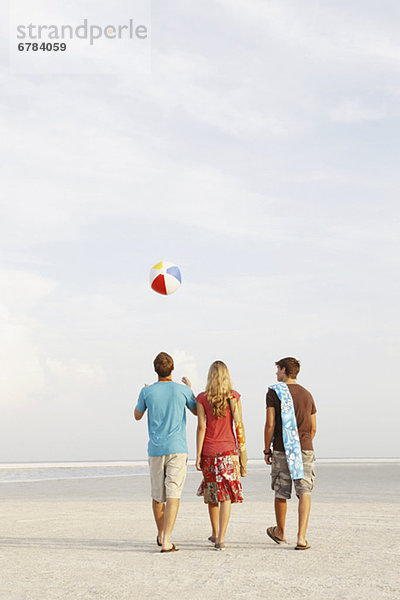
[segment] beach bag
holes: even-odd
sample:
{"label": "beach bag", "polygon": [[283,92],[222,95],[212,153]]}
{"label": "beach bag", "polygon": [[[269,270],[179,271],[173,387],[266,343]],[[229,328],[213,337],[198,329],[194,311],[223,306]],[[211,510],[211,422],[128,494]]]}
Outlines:
{"label": "beach bag", "polygon": [[246,470],[248,460],[245,439],[245,435],[244,428],[237,405],[236,399],[234,397],[230,397],[229,399],[231,411],[235,425],[237,445],[239,454],[240,472],[242,477],[246,477],[247,473],[247,468]]}

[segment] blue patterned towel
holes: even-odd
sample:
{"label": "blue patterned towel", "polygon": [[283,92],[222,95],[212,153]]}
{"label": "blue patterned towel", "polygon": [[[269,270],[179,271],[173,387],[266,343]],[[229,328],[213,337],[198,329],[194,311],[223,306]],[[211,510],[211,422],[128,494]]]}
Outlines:
{"label": "blue patterned towel", "polygon": [[269,387],[274,390],[280,400],[281,406],[282,433],[287,462],[292,480],[304,478],[302,455],[294,408],[293,400],[288,387],[286,383],[280,382]]}

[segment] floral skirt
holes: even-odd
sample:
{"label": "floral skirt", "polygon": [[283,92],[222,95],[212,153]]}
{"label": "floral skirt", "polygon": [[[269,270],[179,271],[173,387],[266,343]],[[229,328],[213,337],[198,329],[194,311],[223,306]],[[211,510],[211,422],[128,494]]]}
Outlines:
{"label": "floral skirt", "polygon": [[203,474],[203,480],[200,485],[197,492],[197,496],[204,496],[204,503],[218,504],[218,502],[229,500],[233,503],[241,503],[243,499],[242,487],[240,481],[240,466],[238,456],[227,452],[209,456],[202,456],[201,463],[201,467]]}

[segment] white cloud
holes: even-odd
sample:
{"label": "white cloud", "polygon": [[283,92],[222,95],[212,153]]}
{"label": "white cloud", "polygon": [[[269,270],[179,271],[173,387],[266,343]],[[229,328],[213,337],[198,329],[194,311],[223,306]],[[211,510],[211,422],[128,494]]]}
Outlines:
{"label": "white cloud", "polygon": [[[49,303],[49,298],[57,286],[56,282],[30,272],[2,269],[0,273],[0,287],[3,291],[0,306],[0,361],[2,366],[0,376],[1,402],[7,409],[30,405],[40,406],[50,396],[56,396],[62,390],[66,400],[70,402],[88,391],[88,386],[99,385],[104,381],[103,371],[98,365],[72,358],[61,359],[48,354],[54,352],[53,339],[58,333],[57,328],[37,313],[43,312],[43,306]],[[58,353],[63,353],[61,346]]]}
{"label": "white cloud", "polygon": [[[188,54],[183,60],[182,56],[159,54],[154,59],[160,72],[169,74],[163,85],[152,88],[153,97],[160,106],[180,109],[190,119],[234,137],[245,139],[263,136],[269,138],[293,136],[304,131],[306,125],[286,113],[276,104],[268,111],[257,101],[261,89],[264,97],[269,85],[254,76],[237,82],[222,94],[218,82],[219,70],[218,63],[206,62],[203,56]],[[205,87],[203,78],[212,83]],[[176,88],[180,90],[179,97],[176,93]],[[248,93],[254,91],[254,96]]]}
{"label": "white cloud", "polygon": [[349,99],[342,102],[331,110],[331,116],[334,121],[343,122],[349,122],[370,121],[381,120],[392,116],[385,106],[369,107],[364,105],[357,99]]}
{"label": "white cloud", "polygon": [[32,338],[36,324],[27,318],[13,319],[3,314],[1,319],[2,323],[0,337],[0,360],[1,364],[0,385],[0,401],[3,406],[12,407],[14,410],[24,404],[38,403],[45,386],[45,377],[37,353],[37,349]]}
{"label": "white cloud", "polygon": [[0,338],[0,352],[1,372],[0,379],[1,391],[0,396],[2,404],[9,406],[17,406],[28,403],[37,402],[44,389],[45,383],[45,378],[38,354],[35,338],[41,328],[40,322],[30,315],[30,310],[55,289],[55,283],[38,275],[19,271],[2,269],[0,273],[0,287],[2,291],[2,299],[0,305],[0,317],[1,321]]}
{"label": "white cloud", "polygon": [[349,3],[313,3],[311,7],[308,1],[292,0],[271,0],[267,2],[255,0],[249,3],[242,0],[231,2],[227,0],[219,0],[219,4],[225,7],[227,18],[234,16],[237,22],[251,27],[253,34],[250,39],[254,39],[254,32],[264,32],[264,37],[275,36],[276,40],[298,50],[307,50],[309,56],[321,61],[328,58],[336,61],[345,58],[349,61],[365,63],[367,58],[374,58],[397,63],[400,53],[397,33],[396,20],[390,18],[390,14],[397,15],[397,6],[394,1],[385,14],[378,5],[368,5],[361,1]]}
{"label": "white cloud", "polygon": [[[154,15],[154,66],[151,78],[130,78],[123,61],[112,77],[16,77],[2,70],[3,93],[1,131],[4,180],[0,222],[0,240],[10,267],[0,272],[2,329],[2,404],[20,432],[26,430],[27,447],[36,443],[30,429],[32,417],[42,421],[39,430],[42,458],[68,458],[71,436],[76,435],[74,453],[105,452],[104,440],[112,429],[110,453],[143,452],[127,424],[137,388],[154,377],[151,360],[162,348],[174,354],[177,375],[189,375],[196,391],[203,388],[210,361],[225,357],[245,396],[249,433],[256,454],[262,437],[263,399],[265,381],[281,353],[299,353],[324,403],[333,402],[339,385],[351,390],[355,411],[369,400],[368,391],[357,399],[357,382],[340,366],[345,358],[355,372],[363,367],[362,350],[368,352],[369,378],[379,380],[384,347],[386,365],[395,363],[394,329],[397,315],[397,283],[393,275],[398,249],[397,191],[398,177],[391,117],[398,115],[397,28],[394,3],[385,11],[371,3],[243,2],[214,3],[158,5]],[[176,257],[185,272],[182,289],[170,298],[159,298],[148,289],[147,270],[154,260]],[[325,387],[326,363],[335,374],[334,385]],[[68,440],[55,451],[50,437]],[[335,436],[325,447],[335,449]]]}
{"label": "white cloud", "polygon": [[33,272],[14,269],[8,269],[4,268],[0,270],[0,287],[2,291],[1,298],[5,313],[9,312],[14,313],[20,310],[24,310],[28,309],[53,292],[56,288],[57,282]]}
{"label": "white cloud", "polygon": [[79,380],[87,379],[101,383],[104,377],[102,369],[98,366],[87,364],[83,364],[78,361],[73,359],[67,362],[54,358],[47,358],[45,361],[45,366],[50,376],[58,379],[62,378],[71,382],[75,377]]}
{"label": "white cloud", "polygon": [[199,375],[195,357],[184,350],[178,348],[173,352],[173,356],[175,368],[175,374],[179,379],[184,376],[189,378],[190,381],[194,390],[199,390],[201,385],[202,385],[202,381]]}
{"label": "white cloud", "polygon": [[[11,163],[8,176],[8,198],[2,204],[2,243],[17,247],[62,240],[74,241],[82,238],[85,229],[101,217],[116,216],[153,221],[155,215],[163,215],[164,219],[185,225],[192,225],[229,236],[244,236],[261,235],[267,227],[271,236],[278,223],[270,214],[269,207],[275,200],[248,190],[234,174],[223,172],[213,165],[182,164],[149,149],[143,148],[117,128],[116,132],[107,134],[97,131],[90,137],[83,137],[76,151],[76,140],[67,138],[62,146],[57,135],[51,133],[46,142],[39,142],[41,159],[29,159],[29,171],[24,178],[17,177],[16,166]],[[12,153],[19,154],[19,148],[36,146],[40,131],[23,132],[17,129],[13,135]],[[32,195],[36,202],[26,202]],[[69,158],[66,162],[63,157],[67,151]],[[120,156],[130,157],[130,165],[125,158]],[[82,117],[76,116],[78,123]],[[72,177],[77,183],[74,187]]]}

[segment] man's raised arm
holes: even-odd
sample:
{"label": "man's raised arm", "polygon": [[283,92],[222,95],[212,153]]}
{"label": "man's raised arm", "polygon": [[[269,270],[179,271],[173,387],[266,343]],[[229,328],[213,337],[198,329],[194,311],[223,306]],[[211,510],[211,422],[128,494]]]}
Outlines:
{"label": "man's raised arm", "polygon": [[[191,390],[191,383],[190,381],[186,376],[182,377],[182,382],[183,384],[188,386]],[[188,407],[190,411],[193,415],[197,416],[197,406],[195,402],[195,406],[191,408],[190,409],[190,405],[188,403]],[[194,395],[193,398],[194,400]]]}

